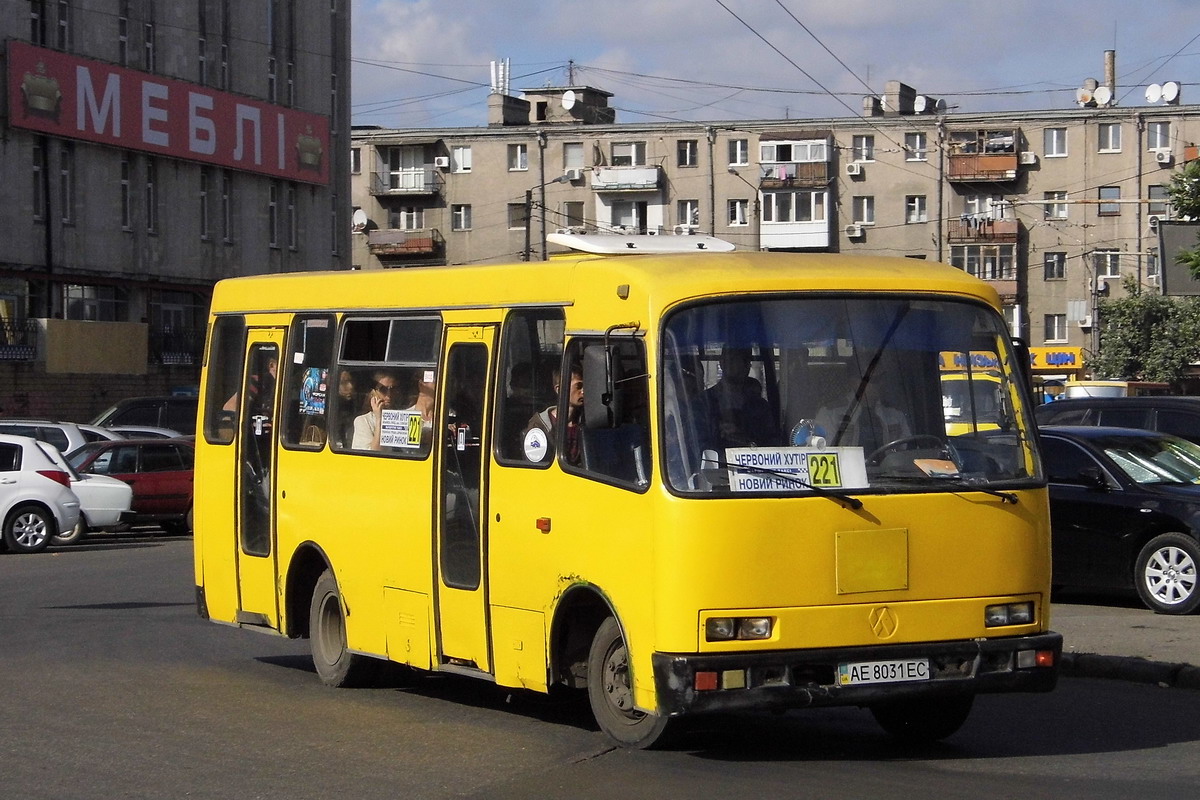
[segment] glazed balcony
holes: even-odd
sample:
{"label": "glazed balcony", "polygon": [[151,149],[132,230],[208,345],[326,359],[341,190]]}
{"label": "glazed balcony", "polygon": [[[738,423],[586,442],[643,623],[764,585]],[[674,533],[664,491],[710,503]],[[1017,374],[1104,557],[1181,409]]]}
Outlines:
{"label": "glazed balcony", "polygon": [[824,161],[814,162],[785,162],[760,164],[759,187],[764,190],[797,187],[824,187],[830,182],[829,163]]}
{"label": "glazed balcony", "polygon": [[658,189],[660,181],[660,167],[655,166],[625,167],[597,167],[592,170],[592,188],[596,191],[644,191]]}

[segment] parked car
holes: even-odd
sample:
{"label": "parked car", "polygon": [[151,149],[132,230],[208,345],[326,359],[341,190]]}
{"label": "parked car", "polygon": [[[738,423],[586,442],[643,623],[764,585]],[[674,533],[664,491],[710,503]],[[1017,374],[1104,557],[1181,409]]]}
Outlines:
{"label": "parked car", "polygon": [[131,524],[160,523],[169,533],[188,533],[193,494],[194,445],[189,439],[171,439],[137,439],[90,443],[70,454],[68,462],[80,473],[107,475],[123,481],[133,488]]}
{"label": "parked car", "polygon": [[1136,397],[1080,397],[1056,400],[1037,407],[1035,414],[1039,425],[1094,425],[1139,428],[1163,432],[1200,444],[1200,397],[1170,396],[1140,396]]}
{"label": "parked car", "polygon": [[1142,429],[1076,426],[1040,428],[1043,458],[1049,482],[1053,557],[1053,583],[1058,586],[1105,589],[1135,589],[1146,607],[1163,614],[1187,614],[1200,604],[1200,446],[1175,436]]}
{"label": "parked car", "polygon": [[90,440],[76,423],[37,419],[0,418],[0,433],[21,436],[27,436],[52,445],[63,453],[68,453],[86,444]]}
{"label": "parked car", "polygon": [[58,532],[74,529],[79,517],[80,501],[71,488],[70,475],[52,456],[53,448],[31,437],[0,434],[0,543],[0,548],[23,553],[33,553],[45,549]]}
{"label": "parked car", "polygon": [[193,396],[169,395],[165,396],[138,397],[121,400],[94,419],[91,424],[108,427],[123,425],[148,425],[176,430],[185,435],[194,435],[198,408],[198,398]]}
{"label": "parked car", "polygon": [[79,500],[80,512],[78,521],[72,529],[59,531],[53,538],[52,545],[63,545],[75,543],[91,531],[117,529],[126,525],[132,518],[132,487],[118,479],[107,475],[78,473],[55,448],[47,448],[49,456],[69,475],[71,488]]}
{"label": "parked car", "polygon": [[118,434],[120,438],[173,438],[185,436],[182,432],[168,428],[146,425],[115,425],[106,429],[113,433]]}

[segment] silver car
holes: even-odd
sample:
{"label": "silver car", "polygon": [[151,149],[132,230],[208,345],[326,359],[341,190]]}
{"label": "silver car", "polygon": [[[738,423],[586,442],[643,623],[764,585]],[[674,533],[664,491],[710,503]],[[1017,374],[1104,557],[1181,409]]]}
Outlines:
{"label": "silver car", "polygon": [[34,553],[45,549],[57,533],[74,529],[80,517],[80,500],[71,488],[71,476],[56,459],[51,447],[30,437],[0,434],[0,534],[0,548],[19,553]]}

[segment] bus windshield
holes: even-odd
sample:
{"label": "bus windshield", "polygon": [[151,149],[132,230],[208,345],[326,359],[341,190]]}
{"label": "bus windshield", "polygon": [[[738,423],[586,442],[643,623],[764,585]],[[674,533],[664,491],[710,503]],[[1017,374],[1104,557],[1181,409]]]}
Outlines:
{"label": "bus windshield", "polygon": [[[1040,480],[1040,470],[1021,393],[1014,382],[1020,377],[1002,318],[986,306],[947,299],[856,296],[747,299],[690,305],[674,312],[665,320],[662,357],[663,446],[667,479],[672,490],[686,494],[723,495],[750,493],[797,494],[832,489],[843,493],[953,490],[965,486],[1019,485]],[[948,358],[964,361],[982,356],[999,367],[985,374],[990,405],[986,425],[949,429],[945,415],[943,365]]]}

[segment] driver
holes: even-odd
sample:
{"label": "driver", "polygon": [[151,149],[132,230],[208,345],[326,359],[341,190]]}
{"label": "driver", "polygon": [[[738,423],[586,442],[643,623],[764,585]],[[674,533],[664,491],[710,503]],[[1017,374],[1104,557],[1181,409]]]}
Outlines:
{"label": "driver", "polygon": [[823,430],[830,446],[860,446],[868,455],[890,443],[913,435],[906,414],[884,402],[879,386],[878,380],[867,383],[858,404],[854,404],[854,389],[849,390],[838,403],[820,408],[816,418],[817,427]]}

